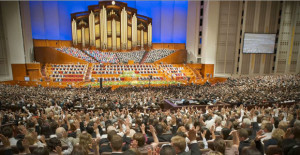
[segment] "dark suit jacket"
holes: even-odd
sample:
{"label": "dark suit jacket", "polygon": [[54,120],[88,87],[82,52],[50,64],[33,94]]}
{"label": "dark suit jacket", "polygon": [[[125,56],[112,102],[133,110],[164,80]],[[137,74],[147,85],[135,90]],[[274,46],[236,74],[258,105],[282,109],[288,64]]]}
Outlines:
{"label": "dark suit jacket", "polygon": [[201,155],[201,153],[198,143],[194,143],[189,145],[190,150],[187,152],[183,151],[185,152],[181,152],[177,154],[180,155]]}
{"label": "dark suit jacket", "polygon": [[[100,145],[99,150],[100,153],[107,152],[112,152],[112,150],[110,146],[110,144],[108,140],[106,137],[102,142],[105,142],[103,143],[98,144]],[[131,141],[132,140],[124,135],[123,138],[123,142],[125,142],[125,144],[122,148],[122,151],[125,151],[129,149]],[[102,138],[100,141],[101,142]],[[107,139],[107,142],[104,141],[106,141]]]}
{"label": "dark suit jacket", "polygon": [[249,138],[248,140],[242,141],[240,141],[239,148],[238,147],[239,153],[241,155],[243,148],[247,146],[250,146],[251,142]]}
{"label": "dark suit jacket", "polygon": [[266,152],[268,148],[269,145],[277,145],[278,143],[278,141],[277,140],[272,138],[272,139],[267,140],[264,144],[264,152]]}
{"label": "dark suit jacket", "polygon": [[[170,142],[172,137],[174,136],[171,134],[163,134],[161,135],[157,135],[159,142]],[[154,142],[153,137],[148,137],[147,144],[152,144],[150,143]]]}

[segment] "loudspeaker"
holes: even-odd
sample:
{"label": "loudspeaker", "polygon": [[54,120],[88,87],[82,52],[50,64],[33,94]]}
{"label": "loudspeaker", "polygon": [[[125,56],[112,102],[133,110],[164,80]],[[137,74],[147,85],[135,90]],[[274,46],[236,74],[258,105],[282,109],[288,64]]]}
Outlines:
{"label": "loudspeaker", "polygon": [[102,85],[102,80],[104,79],[100,78],[100,88],[102,89],[103,88]]}

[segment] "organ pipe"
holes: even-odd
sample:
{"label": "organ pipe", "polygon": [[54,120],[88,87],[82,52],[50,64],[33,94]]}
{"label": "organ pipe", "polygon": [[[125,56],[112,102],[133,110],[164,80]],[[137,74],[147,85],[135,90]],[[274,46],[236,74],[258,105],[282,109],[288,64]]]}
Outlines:
{"label": "organ pipe", "polygon": [[84,33],[85,29],[83,25],[81,29],[82,35],[82,46],[84,49],[85,45],[85,31]]}
{"label": "organ pipe", "polygon": [[152,27],[151,23],[149,23],[148,28],[148,34],[147,32],[148,38],[148,47],[151,47],[152,45]]}
{"label": "organ pipe", "polygon": [[95,46],[95,17],[93,12],[92,10],[89,16],[89,28],[90,40],[90,44],[91,46]]}
{"label": "organ pipe", "polygon": [[[89,6],[89,12],[85,12],[75,13],[71,14],[71,20],[73,45],[82,44],[82,47],[97,46],[96,48],[104,49],[108,49],[108,42],[113,50],[126,50],[130,48],[137,48],[135,47],[145,48],[144,45],[150,47],[152,46],[152,22],[151,18],[139,15],[132,11],[136,10],[135,9],[128,7],[126,3],[121,2],[115,2],[117,6],[122,6],[121,8],[115,7],[111,8],[107,2],[99,2],[99,6]],[[131,16],[131,29],[128,25],[128,14],[132,15]],[[141,31],[140,29],[142,25],[146,25],[146,27],[143,27]],[[110,35],[107,30],[111,31]],[[109,9],[109,15],[107,7]],[[122,5],[117,4],[122,3]],[[109,41],[108,39],[108,35],[109,35]]]}
{"label": "organ pipe", "polygon": [[77,24],[75,20],[76,19],[73,19],[72,24],[72,34],[73,44],[76,45],[77,45]]}
{"label": "organ pipe", "polygon": [[143,49],[144,45],[144,30],[142,28],[141,33],[141,49]]}
{"label": "organ pipe", "polygon": [[115,50],[116,50],[117,39],[116,36],[116,22],[114,18],[112,21],[112,49]]}

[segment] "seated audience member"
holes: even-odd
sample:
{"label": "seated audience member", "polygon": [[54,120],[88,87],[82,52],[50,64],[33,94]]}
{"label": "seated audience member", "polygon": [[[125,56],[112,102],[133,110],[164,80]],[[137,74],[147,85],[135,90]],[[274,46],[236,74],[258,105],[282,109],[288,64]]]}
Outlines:
{"label": "seated audience member", "polygon": [[123,141],[121,136],[116,134],[117,135],[113,135],[112,138],[110,145],[112,149],[112,155],[118,155],[123,154],[122,149]]}
{"label": "seated audience member", "polygon": [[260,151],[253,146],[248,146],[250,147],[246,147],[244,148],[242,153],[240,154],[245,155],[263,155]]}
{"label": "seated audience member", "polygon": [[[62,145],[59,139],[55,138],[50,138],[48,142],[47,143],[47,148],[49,152],[55,152],[58,150],[56,149],[61,149]],[[70,152],[67,154],[70,154],[71,150]],[[62,151],[58,152],[61,153],[61,152]]]}
{"label": "seated audience member", "polygon": [[245,129],[240,129],[238,130],[238,134],[239,142],[240,140],[238,151],[239,149],[240,155],[244,147],[246,147],[250,146],[251,142],[249,138],[248,131]]}
{"label": "seated audience member", "polygon": [[18,151],[19,149],[19,154],[30,154],[29,145],[28,141],[24,140],[18,140],[17,144],[16,144]]}
{"label": "seated audience member", "polygon": [[176,153],[174,147],[173,147],[170,145],[163,145],[160,149],[160,155],[176,155]]}
{"label": "seated audience member", "polygon": [[73,151],[72,149],[71,155],[88,155],[89,154],[87,150],[82,146],[78,145],[76,145],[75,147],[74,145]]}
{"label": "seated audience member", "polygon": [[84,149],[88,152],[93,152],[94,150],[93,151],[91,147],[92,143],[92,140],[93,142],[92,136],[88,133],[85,132],[81,134],[79,138],[79,144],[81,147],[82,145]]}
{"label": "seated audience member", "polygon": [[266,123],[266,124],[264,128],[264,136],[265,136],[262,140],[262,141],[267,140],[272,138],[273,125],[270,123]]}
{"label": "seated audience member", "polygon": [[12,127],[8,126],[7,126],[3,128],[2,129],[2,134],[9,139],[10,145],[12,146],[16,146],[17,142],[17,138],[16,140],[13,136],[13,132]]}
{"label": "seated audience member", "polygon": [[283,152],[284,155],[295,155],[299,153],[300,149],[300,128],[298,125],[297,127],[291,128],[289,128],[285,134],[284,139],[282,142],[282,146]]}
{"label": "seated audience member", "polygon": [[157,146],[159,142],[157,137],[155,131],[154,127],[151,124],[150,127],[150,132],[152,135],[154,141],[151,145],[147,145],[146,143],[146,139],[145,136],[146,138],[145,126],[143,123],[141,126],[142,133],[139,132],[134,134],[132,138],[133,140],[137,141],[138,146],[137,149],[140,152],[146,151],[150,149],[151,149],[151,150]]}
{"label": "seated audience member", "polygon": [[190,150],[187,152],[185,152],[186,148],[186,142],[184,137],[180,136],[176,136],[172,137],[171,142],[171,143],[175,150],[176,154],[181,155],[189,155],[187,154],[194,155],[201,155],[200,149],[196,139],[196,131],[195,129],[191,129],[188,133],[188,139],[189,139],[191,143],[190,146]]}
{"label": "seated audience member", "polygon": [[[164,128],[161,124],[157,124],[155,127],[155,129],[157,136],[159,142],[170,142],[171,139],[173,135],[165,132],[164,129]],[[154,141],[154,137],[149,137],[148,141],[147,143],[149,144]]]}
{"label": "seated audience member", "polygon": [[39,147],[35,149],[34,150],[32,153],[32,155],[49,155],[49,150],[45,147]]}
{"label": "seated audience member", "polygon": [[272,133],[272,137],[269,139],[265,140],[264,145],[264,151],[266,152],[268,148],[269,145],[276,145],[281,144],[283,139],[282,138],[284,137],[285,133],[282,129],[276,128],[278,129],[275,129]]}

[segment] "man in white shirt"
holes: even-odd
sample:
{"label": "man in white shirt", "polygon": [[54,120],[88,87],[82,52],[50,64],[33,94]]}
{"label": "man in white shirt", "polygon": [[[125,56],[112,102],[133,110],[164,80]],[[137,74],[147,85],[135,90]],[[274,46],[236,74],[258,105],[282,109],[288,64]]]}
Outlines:
{"label": "man in white shirt", "polygon": [[272,134],[273,126],[271,123],[267,123],[265,126],[265,128],[263,129],[265,133],[264,136],[267,136],[261,139],[262,143],[264,140],[271,139],[272,138]]}

